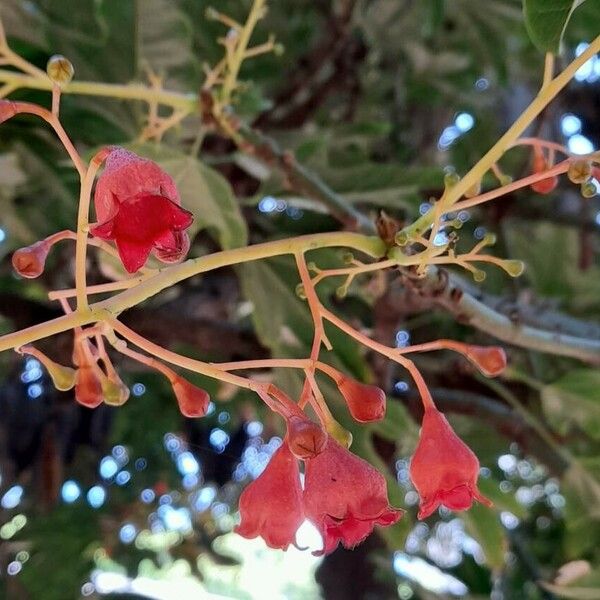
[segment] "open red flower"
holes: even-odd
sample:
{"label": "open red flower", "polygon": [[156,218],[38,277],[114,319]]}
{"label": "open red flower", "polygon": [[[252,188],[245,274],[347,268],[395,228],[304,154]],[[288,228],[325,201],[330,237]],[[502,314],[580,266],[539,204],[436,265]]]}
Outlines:
{"label": "open red flower", "polygon": [[430,515],[441,505],[453,510],[464,510],[470,508],[474,499],[491,507],[491,502],[480,493],[477,487],[477,480],[479,472],[479,462],[476,456],[464,442],[457,436],[444,416],[436,408],[429,408],[425,410],[419,442],[410,465],[410,474],[412,481],[420,495],[421,499],[418,517],[422,519]]}
{"label": "open red flower", "polygon": [[263,473],[254,481],[247,486],[241,495],[239,503],[241,522],[235,531],[246,538],[262,537],[269,547],[283,549],[294,543],[296,532],[304,519],[298,463],[285,441],[280,448],[274,453]]}
{"label": "open red flower", "polygon": [[388,498],[385,478],[370,464],[349,452],[330,437],[324,450],[314,458],[306,460],[304,499],[304,507],[307,518],[317,527],[323,538],[324,548],[315,555],[332,553],[340,542],[347,548],[351,548],[364,540],[372,531],[375,525],[389,526],[399,520],[403,512],[390,506]]}
{"label": "open red flower", "polygon": [[97,222],[90,230],[93,235],[102,239],[115,241],[122,263],[127,271],[132,273],[143,267],[153,249],[157,258],[165,262],[172,262],[182,259],[189,248],[189,239],[184,230],[191,225],[193,218],[191,213],[181,208],[179,195],[173,179],[155,163],[121,148],[115,148],[107,157],[105,170],[99,178],[96,187],[94,198]]}

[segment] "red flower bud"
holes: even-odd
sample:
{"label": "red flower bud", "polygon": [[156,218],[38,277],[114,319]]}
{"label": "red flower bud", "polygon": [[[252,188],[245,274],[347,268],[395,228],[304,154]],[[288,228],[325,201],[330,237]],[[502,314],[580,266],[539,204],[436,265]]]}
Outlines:
{"label": "red flower bud", "polygon": [[96,367],[89,364],[86,364],[79,367],[76,372],[75,391],[75,398],[78,403],[89,408],[95,408],[103,402],[103,395],[101,381],[96,371]]}
{"label": "red flower bud", "polygon": [[[553,191],[558,185],[558,176],[553,176],[534,183],[530,186],[532,190],[540,194],[547,194]],[[537,149],[534,151],[533,168],[533,174],[541,173],[548,169],[548,164],[541,151]]]}
{"label": "red flower bud", "polygon": [[482,346],[468,345],[466,350],[465,355],[483,374],[489,377],[495,377],[502,373],[506,367],[507,361],[505,352],[501,347],[493,346],[486,347]]}
{"label": "red flower bud", "polygon": [[18,249],[13,253],[12,260],[13,267],[18,274],[26,278],[36,278],[43,272],[46,259],[50,250],[50,246],[46,240],[41,240],[29,246]]}
{"label": "red flower bud", "polygon": [[173,179],[156,164],[121,148],[114,148],[106,158],[106,166],[96,185],[94,201],[98,223],[91,228],[91,233],[99,238],[115,241],[122,262],[127,272],[135,272],[145,264],[153,248],[158,259],[168,262],[175,262],[182,259],[189,248],[189,240],[183,232],[194,221],[191,213],[181,208],[179,195]]}
{"label": "red flower bud", "polygon": [[201,417],[205,416],[209,406],[210,398],[209,394],[205,390],[193,385],[181,377],[177,377],[172,383],[172,387],[176,397],[181,413],[185,416],[191,418]]}
{"label": "red flower bud", "polygon": [[267,466],[260,476],[246,487],[240,497],[239,506],[241,521],[234,531],[246,538],[262,537],[269,547],[284,549],[295,542],[296,532],[304,519],[298,464],[285,441],[271,458]]}
{"label": "red flower bud", "polygon": [[309,458],[313,458],[323,451],[327,443],[327,435],[319,425],[306,418],[298,416],[292,416],[288,419],[287,426],[287,442],[291,451],[297,458],[305,460]]}
{"label": "red flower bud", "polygon": [[348,377],[343,376],[338,381],[338,389],[346,401],[349,410],[352,416],[356,421],[364,423],[382,420],[385,416],[386,408],[386,396],[384,391],[378,387],[371,385],[364,384]]}
{"label": "red flower bud", "polygon": [[387,495],[387,488],[384,476],[368,463],[348,451],[330,437],[326,447],[316,458],[306,460],[304,495],[304,507],[307,517],[317,528],[323,537],[324,545],[323,550],[315,553],[315,555],[332,553],[340,542],[347,548],[352,548],[366,538],[372,531],[375,525],[389,526],[399,520],[403,512],[390,506]]}
{"label": "red flower bud", "polygon": [[479,471],[479,462],[476,456],[455,433],[444,416],[436,408],[429,408],[425,410],[419,442],[410,463],[410,478],[421,497],[419,519],[425,518],[434,512],[442,504],[452,510],[464,510],[470,508],[473,498],[491,507],[491,502],[480,493],[477,487],[477,482]]}

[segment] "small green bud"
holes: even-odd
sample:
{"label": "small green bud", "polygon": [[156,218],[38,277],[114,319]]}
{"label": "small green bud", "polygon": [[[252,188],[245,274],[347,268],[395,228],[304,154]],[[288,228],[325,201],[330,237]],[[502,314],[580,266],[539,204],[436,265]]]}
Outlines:
{"label": "small green bud", "polygon": [[497,236],[493,233],[486,233],[484,236],[482,241],[483,241],[486,246],[491,246],[495,244],[497,240]]}
{"label": "small green bud", "polygon": [[311,261],[307,263],[307,269],[312,272],[317,273],[319,272],[319,270],[316,264],[316,263]]}
{"label": "small green bud", "polygon": [[404,231],[399,231],[395,236],[395,242],[398,246],[402,247],[407,245],[409,241],[409,237],[407,233]]}
{"label": "small green bud", "polygon": [[524,273],[525,267],[525,262],[518,260],[507,260],[503,262],[502,266],[507,273],[512,277],[518,277]]}
{"label": "small green bud", "polygon": [[513,178],[509,175],[501,174],[498,179],[501,186],[505,186],[510,184],[513,182]]}
{"label": "small green bud", "polygon": [[280,43],[276,43],[273,47],[273,53],[278,57],[283,55],[285,51],[285,47]]}
{"label": "small green bud", "polygon": [[60,86],[68,84],[72,79],[74,75],[74,68],[71,62],[67,58],[62,55],[53,55],[48,61],[46,69],[48,76],[52,82]]}
{"label": "small green bud", "polygon": [[300,283],[296,286],[295,291],[296,295],[301,299],[306,301],[307,297],[304,285]]}
{"label": "small green bud", "polygon": [[483,282],[486,278],[486,273],[481,270],[477,270],[473,272],[473,277],[474,281],[478,283]]}
{"label": "small green bud", "polygon": [[597,189],[595,184],[591,181],[587,181],[581,185],[580,194],[585,198],[593,198],[597,193]]}
{"label": "small green bud", "polygon": [[444,184],[446,188],[450,188],[456,185],[460,180],[460,176],[455,172],[449,172],[445,174],[444,179]]}
{"label": "small green bud", "polygon": [[336,297],[340,299],[342,299],[346,297],[348,291],[348,287],[346,285],[342,285],[336,289]]}
{"label": "small green bud", "polygon": [[342,256],[342,259],[345,265],[350,265],[353,263],[354,259],[354,255],[350,252],[344,252]]}

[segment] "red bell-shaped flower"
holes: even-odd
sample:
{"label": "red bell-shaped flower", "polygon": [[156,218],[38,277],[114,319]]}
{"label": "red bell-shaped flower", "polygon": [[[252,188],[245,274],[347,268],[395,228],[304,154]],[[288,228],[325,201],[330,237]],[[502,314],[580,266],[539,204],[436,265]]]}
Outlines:
{"label": "red bell-shaped flower", "polygon": [[302,503],[302,494],[297,461],[285,441],[271,458],[266,468],[258,478],[247,486],[241,495],[239,505],[241,521],[234,531],[246,538],[262,537],[268,546],[272,548],[287,549],[289,545],[295,543],[296,532],[304,519]]}
{"label": "red bell-shaped flower", "polygon": [[404,512],[389,506],[385,477],[367,462],[349,452],[330,437],[324,450],[314,458],[306,461],[304,495],[304,505],[306,516],[317,528],[323,537],[324,545],[322,550],[313,554],[319,555],[333,552],[340,542],[347,548],[351,548],[364,540],[372,531],[375,525],[389,526],[399,520]]}
{"label": "red bell-shaped flower", "polygon": [[182,258],[189,248],[189,239],[183,231],[191,225],[193,218],[191,213],[181,208],[179,195],[173,179],[155,163],[121,148],[116,148],[107,156],[105,169],[97,183],[94,198],[97,222],[91,229],[92,234],[102,239],[115,241],[124,267],[129,272],[135,272],[145,264],[151,251],[163,262],[173,262]]}
{"label": "red bell-shaped flower", "polygon": [[444,416],[436,408],[426,408],[424,415],[419,442],[410,464],[410,477],[421,498],[418,518],[423,519],[430,515],[441,505],[453,510],[464,510],[470,508],[474,499],[491,507],[491,502],[480,493],[477,487],[477,480],[479,472],[479,462],[476,456],[466,444],[457,436]]}
{"label": "red bell-shaped flower", "polygon": [[386,409],[386,398],[385,393],[381,388],[371,385],[365,384],[347,377],[344,376],[337,382],[339,391],[346,401],[349,410],[352,416],[356,421],[364,423],[369,422],[378,421],[384,418]]}
{"label": "red bell-shaped flower", "polygon": [[190,383],[182,377],[176,377],[172,382],[172,387],[178,403],[179,408],[182,414],[187,417],[192,418],[202,417],[206,415],[210,401],[210,396],[206,391]]}

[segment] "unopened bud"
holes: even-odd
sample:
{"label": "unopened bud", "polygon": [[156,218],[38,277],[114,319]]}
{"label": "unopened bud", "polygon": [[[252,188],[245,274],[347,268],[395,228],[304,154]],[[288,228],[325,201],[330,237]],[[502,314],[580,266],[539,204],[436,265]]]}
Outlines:
{"label": "unopened bud", "polygon": [[288,432],[287,437],[288,444],[291,451],[297,458],[304,460],[313,458],[322,452],[326,445],[327,441],[327,435],[323,429],[317,424],[308,419],[293,415],[287,420],[287,428]]}
{"label": "unopened bud", "polygon": [[483,282],[486,278],[486,273],[483,271],[478,269],[473,272],[473,278],[475,282],[479,283]]}
{"label": "unopened bud", "polygon": [[585,160],[574,160],[570,165],[567,174],[570,181],[576,184],[582,184],[588,181],[592,175],[592,166],[591,161]]}
{"label": "unopened bud", "polygon": [[331,437],[341,445],[346,448],[350,448],[353,438],[352,433],[340,425],[337,421],[332,418],[330,418],[326,425],[327,431]]}
{"label": "unopened bud", "polygon": [[356,421],[364,423],[382,420],[385,416],[386,408],[386,396],[384,391],[378,387],[372,385],[364,384],[353,379],[343,376],[338,382],[338,388],[345,400],[352,416]]}
{"label": "unopened bud", "polygon": [[44,270],[46,259],[50,250],[50,246],[46,240],[41,240],[29,246],[17,250],[13,253],[12,260],[13,267],[17,273],[23,277],[32,279],[38,277]]}
{"label": "unopened bud", "polygon": [[597,194],[598,190],[596,186],[593,182],[589,181],[582,184],[580,191],[581,195],[585,198],[593,198]]}
{"label": "unopened bud", "polygon": [[191,418],[202,417],[206,415],[210,401],[210,396],[205,390],[193,385],[181,377],[177,377],[172,383],[172,387],[177,400],[180,411],[184,416]]}
{"label": "unopened bud", "polygon": [[297,297],[303,300],[307,299],[305,288],[303,284],[301,283],[300,283],[296,286],[295,291]]}
{"label": "unopened bud", "polygon": [[103,402],[103,393],[100,379],[95,366],[85,365],[78,368],[76,372],[75,385],[75,398],[78,403],[89,408],[95,408]]}
{"label": "unopened bud", "polygon": [[277,56],[281,56],[285,53],[285,48],[281,43],[277,43],[273,45],[273,53]]}
{"label": "unopened bud", "polygon": [[130,390],[115,374],[110,377],[104,376],[101,379],[101,386],[105,404],[113,406],[122,406],[128,399],[130,395]]}
{"label": "unopened bud", "polygon": [[465,355],[483,374],[489,377],[493,377],[497,376],[503,372],[507,363],[506,355],[504,351],[501,347],[491,346],[490,347],[469,345],[466,350]]}
{"label": "unopened bud", "polygon": [[525,267],[525,263],[520,260],[505,260],[501,262],[501,267],[512,277],[518,277],[524,273]]}
{"label": "unopened bud", "polygon": [[44,366],[53,382],[54,387],[60,391],[66,391],[73,388],[75,384],[76,372],[73,368],[62,365],[52,360],[40,351],[30,346],[26,346],[19,349],[20,353],[34,356]]}
{"label": "unopened bud", "polygon": [[48,61],[46,69],[48,76],[52,82],[60,86],[68,84],[72,80],[74,73],[74,68],[71,62],[67,58],[62,55],[53,55]]}
{"label": "unopened bud", "polygon": [[452,171],[447,173],[446,173],[444,177],[444,184],[446,188],[450,188],[454,186],[460,181],[460,177],[456,172]]}
{"label": "unopened bud", "polygon": [[545,178],[530,185],[531,189],[536,192],[543,195],[548,194],[556,188],[558,184],[558,176],[551,176],[553,177]]}

